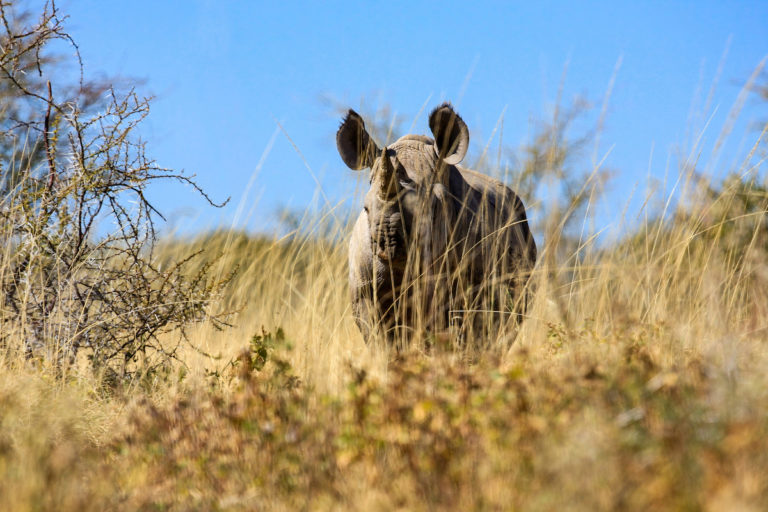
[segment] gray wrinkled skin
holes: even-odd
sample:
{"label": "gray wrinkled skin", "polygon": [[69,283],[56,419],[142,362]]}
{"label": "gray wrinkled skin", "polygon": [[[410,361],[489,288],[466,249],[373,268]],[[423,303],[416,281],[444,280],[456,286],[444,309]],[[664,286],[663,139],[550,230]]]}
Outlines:
{"label": "gray wrinkled skin", "polygon": [[457,165],[466,154],[469,140],[467,127],[449,104],[443,104],[430,114],[430,125],[434,138],[408,134],[385,148],[378,148],[365,129],[362,118],[350,109],[337,134],[337,145],[343,160],[351,169],[371,168],[371,187],[364,199],[364,208],[354,226],[349,249],[349,281],[354,317],[366,341],[380,332],[391,342],[409,338],[415,332],[437,335],[453,331],[453,339],[484,343],[521,319],[530,300],[526,285],[536,260],[536,246],[529,229],[523,204],[514,192],[497,180]]}

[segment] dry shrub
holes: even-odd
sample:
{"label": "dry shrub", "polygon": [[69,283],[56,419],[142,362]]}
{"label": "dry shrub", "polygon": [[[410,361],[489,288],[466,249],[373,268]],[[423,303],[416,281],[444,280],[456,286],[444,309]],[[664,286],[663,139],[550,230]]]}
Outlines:
{"label": "dry shrub", "polygon": [[[53,3],[46,3],[36,21],[15,2],[0,3],[0,78],[3,106],[0,118],[0,246],[0,350],[20,354],[58,368],[87,358],[92,368],[114,382],[139,370],[146,371],[173,358],[189,324],[203,318],[222,326],[222,318],[208,316],[209,302],[222,284],[210,278],[207,265],[191,276],[186,270],[189,254],[163,270],[154,262],[155,222],[161,215],[146,198],[147,187],[159,180],[174,180],[193,187],[208,199],[190,177],[160,167],[145,153],[145,143],[135,134],[137,127],[149,113],[150,103],[132,90],[123,93],[106,85],[82,80],[73,86],[62,80],[61,43],[78,50],[62,26],[63,19]],[[174,342],[161,342],[161,335],[171,332],[182,334]]]}

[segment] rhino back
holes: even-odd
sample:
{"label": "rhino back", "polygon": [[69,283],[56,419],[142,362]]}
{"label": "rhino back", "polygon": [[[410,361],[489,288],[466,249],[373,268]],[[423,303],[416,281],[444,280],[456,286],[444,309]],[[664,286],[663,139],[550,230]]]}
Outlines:
{"label": "rhino back", "polygon": [[[474,196],[474,201],[479,202],[487,201],[493,208],[500,211],[498,212],[510,210],[517,215],[519,209],[516,205],[521,202],[517,195],[508,187],[499,180],[489,176],[460,166],[456,166],[457,171],[465,185],[456,182],[457,193],[461,186],[466,190],[459,193],[463,196],[470,195]],[[454,181],[452,180],[450,189],[454,190]]]}
{"label": "rhino back", "polygon": [[537,249],[529,227],[523,202],[510,188],[496,178],[456,165],[452,170],[450,185],[452,195],[456,198],[463,213],[462,228],[476,242],[482,239],[491,240],[493,233],[503,233],[507,250],[515,255],[514,262],[516,267],[529,270],[535,264]]}

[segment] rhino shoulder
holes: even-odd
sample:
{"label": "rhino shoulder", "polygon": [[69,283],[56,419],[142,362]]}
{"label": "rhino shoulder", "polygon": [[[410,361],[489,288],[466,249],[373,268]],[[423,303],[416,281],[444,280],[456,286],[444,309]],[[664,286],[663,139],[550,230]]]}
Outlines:
{"label": "rhino shoulder", "polygon": [[515,216],[525,216],[525,210],[521,200],[515,192],[509,187],[499,180],[485,174],[459,166],[456,167],[467,186],[472,192],[482,198],[481,201],[487,201],[497,208],[514,212]]}

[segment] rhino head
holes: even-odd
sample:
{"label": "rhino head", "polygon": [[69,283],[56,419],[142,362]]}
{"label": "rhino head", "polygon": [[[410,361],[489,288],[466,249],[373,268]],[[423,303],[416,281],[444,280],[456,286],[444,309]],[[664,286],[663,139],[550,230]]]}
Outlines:
{"label": "rhino head", "polygon": [[449,104],[443,104],[434,110],[429,117],[429,125],[435,140],[416,135],[406,135],[388,147],[379,148],[366,129],[362,118],[354,110],[349,110],[337,133],[337,148],[344,162],[353,170],[371,168],[371,186],[364,199],[364,209],[367,220],[372,255],[389,267],[390,271],[404,271],[408,259],[421,261],[422,272],[443,252],[448,241],[454,199],[449,194],[449,167],[460,162],[467,152],[469,138],[467,126]]}

